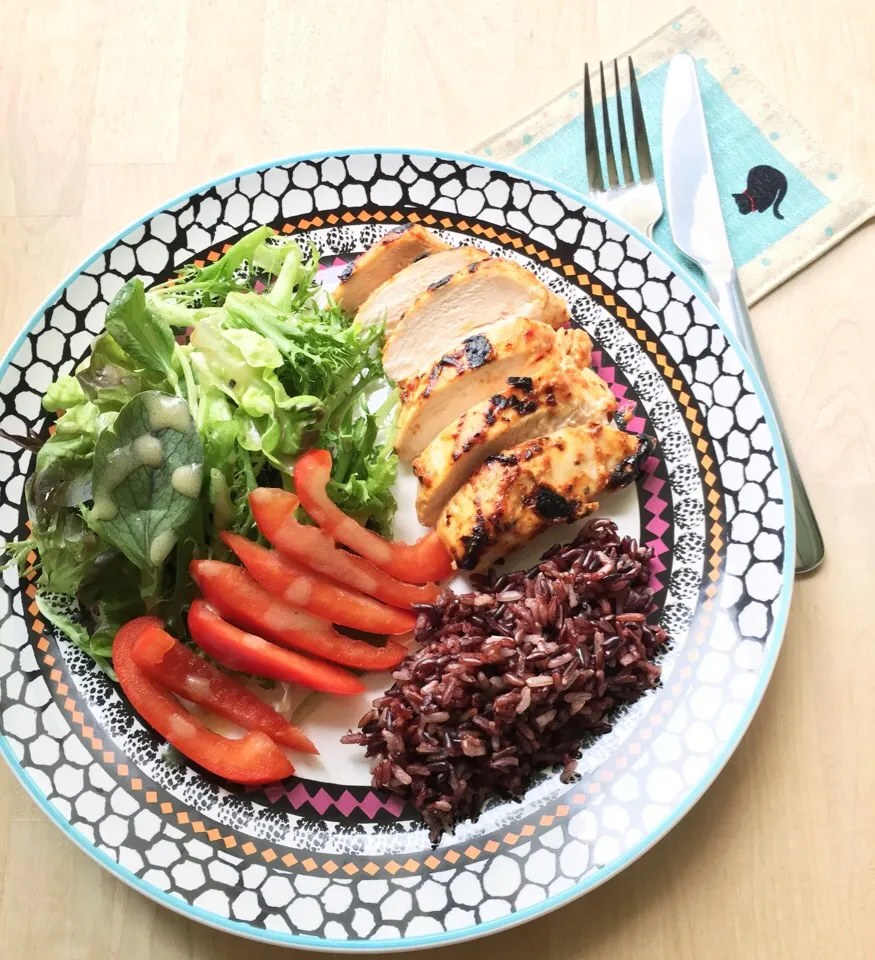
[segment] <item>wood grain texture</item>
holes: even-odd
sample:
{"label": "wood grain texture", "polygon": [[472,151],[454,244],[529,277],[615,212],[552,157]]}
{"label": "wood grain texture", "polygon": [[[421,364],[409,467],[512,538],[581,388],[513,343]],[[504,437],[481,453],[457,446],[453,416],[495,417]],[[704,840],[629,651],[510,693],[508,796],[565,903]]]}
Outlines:
{"label": "wood grain texture", "polygon": [[[611,57],[680,11],[681,0],[547,0],[252,0],[245,4],[215,0],[4,0],[0,88],[0,348],[4,349],[53,285],[102,240],[157,203],[201,181],[253,162],[306,150],[360,143],[404,144],[462,150],[534,108],[580,76],[583,61]],[[797,583],[785,645],[764,702],[739,750],[711,789],[670,836],[617,878],[575,904],[511,932],[436,954],[466,960],[484,955],[553,960],[627,958],[861,958],[875,956],[875,818],[871,811],[875,789],[875,653],[868,604],[875,582],[875,441],[873,437],[875,327],[870,292],[873,231],[866,227],[757,306],[753,316],[773,385],[827,540],[827,560],[817,575]],[[16,960],[50,956],[59,960],[266,960],[288,955],[208,930],[151,903],[97,867],[46,821],[3,765],[0,769],[0,955]],[[867,182],[875,183],[871,107],[875,94],[875,6],[868,0],[733,0],[700,0],[699,6],[770,90],[836,155]]]}

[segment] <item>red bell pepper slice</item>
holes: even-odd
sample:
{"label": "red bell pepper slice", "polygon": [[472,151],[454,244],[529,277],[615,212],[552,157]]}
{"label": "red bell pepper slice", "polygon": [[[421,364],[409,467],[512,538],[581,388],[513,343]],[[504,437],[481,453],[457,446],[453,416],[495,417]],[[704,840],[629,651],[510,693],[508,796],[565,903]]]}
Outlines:
{"label": "red bell pepper slice", "polygon": [[175,693],[248,730],[260,730],[277,743],[297,751],[313,754],[319,753],[314,744],[297,728],[288,722],[267,704],[236,680],[221,671],[159,627],[143,630],[133,646],[131,654],[135,663],[156,681]]}
{"label": "red bell pepper slice", "polygon": [[132,650],[139,637],[147,630],[161,627],[161,621],[154,617],[142,617],[129,622],[118,631],[113,643],[113,665],[124,693],[134,708],[146,722],[190,760],[217,775],[233,782],[256,785],[274,782],[290,776],[294,771],[292,764],[270,737],[261,731],[247,733],[243,738],[235,740],[220,736],[209,730],[194,717],[168,692],[160,685],[155,683],[134,661]]}
{"label": "red bell pepper slice", "polygon": [[411,609],[414,605],[433,603],[441,589],[433,584],[415,585],[397,580],[378,568],[369,561],[337,547],[329,534],[319,528],[299,523],[293,516],[300,502],[296,496],[278,488],[260,488],[250,492],[249,501],[259,530],[281,554],[332,580],[402,609]]}
{"label": "red bell pepper slice", "polygon": [[314,522],[337,542],[345,545],[391,576],[416,583],[445,580],[452,572],[451,556],[435,532],[431,531],[414,544],[389,541],[364,527],[346,514],[330,500],[326,490],[330,477],[332,463],[330,453],[324,450],[310,450],[298,459],[294,468],[295,490],[306,512]]}
{"label": "red bell pepper slice", "polygon": [[381,647],[337,633],[329,622],[293,607],[273,596],[261,586],[241,567],[218,561],[194,561],[190,567],[192,575],[208,602],[226,619],[242,628],[290,649],[297,650],[355,669],[375,671],[389,670],[406,657],[405,647],[391,640]]}
{"label": "red bell pepper slice", "polygon": [[301,685],[334,694],[347,695],[363,692],[364,686],[357,677],[338,667],[308,658],[269,642],[261,637],[246,632],[225,621],[213,607],[204,600],[197,599],[191,605],[187,620],[190,633],[195,642],[216,661],[229,669]]}
{"label": "red bell pepper slice", "polygon": [[281,555],[237,534],[222,532],[221,537],[240,559],[252,577],[273,595],[296,607],[333,622],[374,634],[402,634],[413,630],[416,620],[414,615],[385,604],[361,593],[343,587]]}

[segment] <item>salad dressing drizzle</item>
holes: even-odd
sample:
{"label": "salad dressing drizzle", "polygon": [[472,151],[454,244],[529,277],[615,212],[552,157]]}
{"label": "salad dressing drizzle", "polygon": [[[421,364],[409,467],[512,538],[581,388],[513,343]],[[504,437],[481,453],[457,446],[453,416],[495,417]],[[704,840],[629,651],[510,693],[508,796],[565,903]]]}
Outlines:
{"label": "salad dressing drizzle", "polygon": [[168,428],[180,433],[188,433],[190,420],[188,406],[181,398],[155,393],[150,393],[144,398],[151,431],[155,432]]}
{"label": "salad dressing drizzle", "polygon": [[202,483],[202,464],[188,464],[175,469],[171,476],[171,484],[174,490],[184,496],[194,499],[200,495]]}

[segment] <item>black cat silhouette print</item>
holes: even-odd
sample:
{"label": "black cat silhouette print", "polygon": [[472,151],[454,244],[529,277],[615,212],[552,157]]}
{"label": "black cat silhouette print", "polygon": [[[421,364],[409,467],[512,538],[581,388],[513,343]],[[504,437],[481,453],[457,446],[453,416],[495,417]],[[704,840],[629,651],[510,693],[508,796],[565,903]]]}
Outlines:
{"label": "black cat silhouette print", "polygon": [[788,183],[786,175],[773,167],[766,165],[756,165],[748,173],[746,189],[741,193],[732,194],[740,213],[746,215],[755,212],[765,212],[771,205],[775,218],[784,219],[778,208],[787,193]]}

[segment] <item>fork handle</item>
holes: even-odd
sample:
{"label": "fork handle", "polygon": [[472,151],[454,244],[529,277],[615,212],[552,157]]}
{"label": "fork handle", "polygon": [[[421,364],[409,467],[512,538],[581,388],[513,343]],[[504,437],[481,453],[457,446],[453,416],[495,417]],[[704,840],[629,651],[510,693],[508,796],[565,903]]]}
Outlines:
{"label": "fork handle", "polygon": [[759,376],[765,392],[769,400],[783,440],[789,466],[796,521],[796,574],[811,572],[822,562],[824,555],[824,545],[821,533],[769,384],[762,358],[757,345],[751,319],[740,284],[737,271],[734,267],[729,274],[706,270],[708,290],[719,312],[741,342]]}

